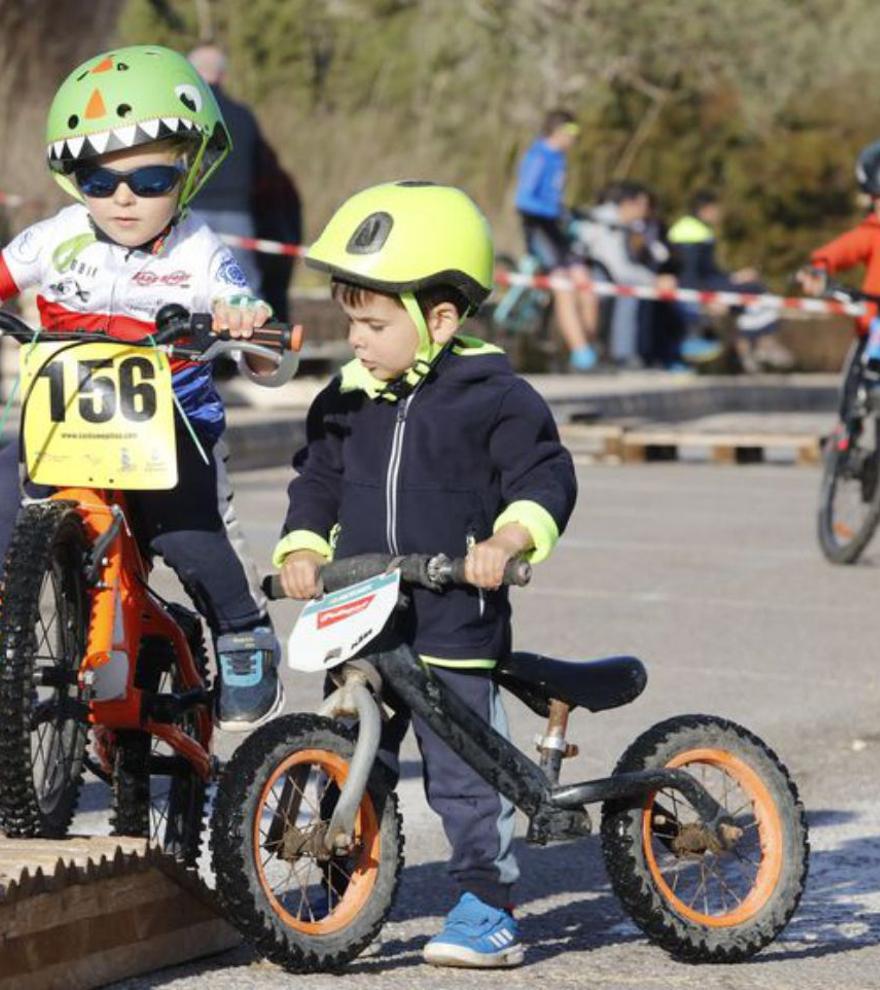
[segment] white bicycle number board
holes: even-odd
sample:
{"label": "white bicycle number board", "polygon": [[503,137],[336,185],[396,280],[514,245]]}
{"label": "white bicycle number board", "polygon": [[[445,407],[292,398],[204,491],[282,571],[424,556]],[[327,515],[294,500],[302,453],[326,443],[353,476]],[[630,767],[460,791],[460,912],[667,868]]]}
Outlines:
{"label": "white bicycle number board", "polygon": [[352,657],[380,633],[397,604],[401,571],[395,570],[328,594],[306,606],[299,615],[288,641],[288,667],[303,672],[315,672],[329,669]]}

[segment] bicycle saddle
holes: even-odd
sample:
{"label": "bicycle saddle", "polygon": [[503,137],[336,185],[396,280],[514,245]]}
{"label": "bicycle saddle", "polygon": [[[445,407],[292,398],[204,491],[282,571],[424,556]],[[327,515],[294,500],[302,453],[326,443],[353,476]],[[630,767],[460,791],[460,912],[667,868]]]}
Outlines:
{"label": "bicycle saddle", "polygon": [[642,693],[647,682],[647,672],[641,661],[634,657],[624,656],[588,661],[566,661],[526,652],[512,652],[499,661],[493,672],[494,681],[509,690],[540,715],[547,716],[549,709],[549,700],[556,699],[575,707],[579,706],[595,712],[624,705],[632,701]]}

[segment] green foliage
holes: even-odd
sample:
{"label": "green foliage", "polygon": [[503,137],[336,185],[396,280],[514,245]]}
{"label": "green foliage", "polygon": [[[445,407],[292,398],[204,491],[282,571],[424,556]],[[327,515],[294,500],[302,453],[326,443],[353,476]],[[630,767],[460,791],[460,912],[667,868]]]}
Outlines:
{"label": "green foliage", "polygon": [[507,248],[519,238],[511,203],[516,164],[550,105],[572,106],[584,128],[572,158],[568,192],[573,202],[587,202],[611,178],[634,177],[655,188],[668,215],[676,214],[696,187],[709,184],[722,190],[727,201],[726,260],[731,264],[755,263],[779,276],[796,266],[810,248],[856,220],[852,166],[857,149],[876,136],[870,97],[880,86],[875,0],[662,0],[326,0],[317,4],[308,0],[126,0],[118,31],[120,43],[156,41],[185,50],[209,35],[227,49],[230,58],[229,91],[253,105],[269,138],[302,187],[312,236],[343,197],[376,180],[417,175],[463,184],[483,205]]}

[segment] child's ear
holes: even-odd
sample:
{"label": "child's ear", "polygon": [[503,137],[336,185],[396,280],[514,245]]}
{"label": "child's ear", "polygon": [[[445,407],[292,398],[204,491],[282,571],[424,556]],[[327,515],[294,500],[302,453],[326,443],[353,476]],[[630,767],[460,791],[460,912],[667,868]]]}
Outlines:
{"label": "child's ear", "polygon": [[457,308],[450,302],[441,302],[431,308],[427,314],[426,321],[432,339],[438,344],[442,345],[448,343],[457,331],[460,324],[460,319]]}

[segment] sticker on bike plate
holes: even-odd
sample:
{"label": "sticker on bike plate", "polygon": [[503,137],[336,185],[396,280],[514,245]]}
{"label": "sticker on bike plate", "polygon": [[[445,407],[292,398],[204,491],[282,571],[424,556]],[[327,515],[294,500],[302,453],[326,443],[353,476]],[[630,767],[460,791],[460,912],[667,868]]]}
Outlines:
{"label": "sticker on bike plate", "polygon": [[299,615],[288,641],[288,667],[303,672],[314,672],[328,669],[341,663],[358,653],[383,629],[389,616],[397,605],[400,576],[398,569],[336,591],[308,604]]}
{"label": "sticker on bike plate", "polygon": [[75,486],[132,490],[162,490],[174,488],[178,480],[171,376],[168,358],[158,350],[108,342],[77,344],[66,342],[41,342],[21,347],[22,396],[26,398],[24,438],[28,474],[35,482],[56,486]]}

